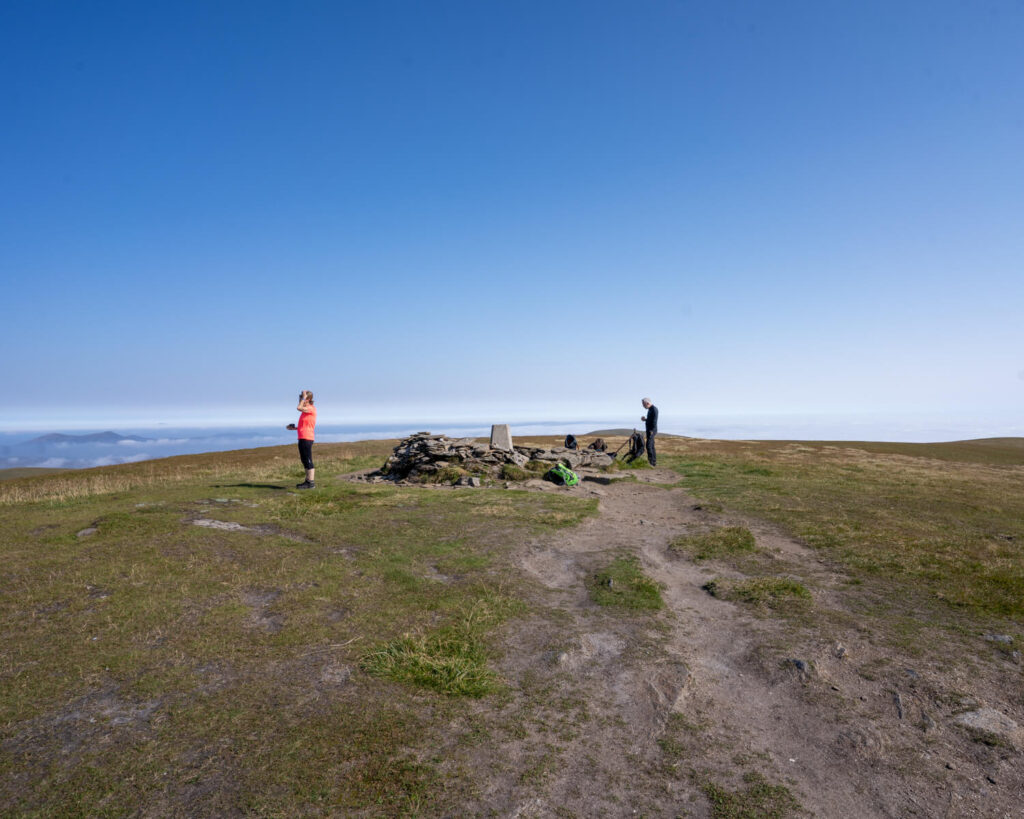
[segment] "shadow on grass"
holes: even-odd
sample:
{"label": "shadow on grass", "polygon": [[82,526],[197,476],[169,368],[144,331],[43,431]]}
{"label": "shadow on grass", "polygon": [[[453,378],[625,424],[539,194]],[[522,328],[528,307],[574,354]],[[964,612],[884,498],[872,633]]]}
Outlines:
{"label": "shadow on grass", "polygon": [[263,483],[237,483],[235,484],[216,484],[213,488],[223,489],[224,488],[260,488],[281,491],[287,491],[288,487],[275,484]]}

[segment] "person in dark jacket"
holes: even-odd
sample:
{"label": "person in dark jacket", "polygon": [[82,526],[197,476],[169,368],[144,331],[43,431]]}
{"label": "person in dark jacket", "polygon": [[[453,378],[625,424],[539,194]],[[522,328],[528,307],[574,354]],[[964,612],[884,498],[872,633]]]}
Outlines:
{"label": "person in dark jacket", "polygon": [[657,433],[658,415],[658,409],[653,404],[649,398],[643,398],[641,403],[648,413],[640,419],[645,422],[646,440],[646,450],[648,459],[651,466],[656,466],[655,437]]}

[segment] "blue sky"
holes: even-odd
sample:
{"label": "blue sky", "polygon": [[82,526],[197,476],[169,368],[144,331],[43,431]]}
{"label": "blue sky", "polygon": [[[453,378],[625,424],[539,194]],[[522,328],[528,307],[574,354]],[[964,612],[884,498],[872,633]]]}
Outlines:
{"label": "blue sky", "polygon": [[1024,391],[1024,3],[1006,2],[757,2],[5,3],[0,11],[0,96],[6,121],[0,132],[1,427],[267,421],[291,413],[299,388],[312,388],[329,420],[634,418],[642,395],[653,396],[665,415],[761,413],[953,413],[1018,418]]}

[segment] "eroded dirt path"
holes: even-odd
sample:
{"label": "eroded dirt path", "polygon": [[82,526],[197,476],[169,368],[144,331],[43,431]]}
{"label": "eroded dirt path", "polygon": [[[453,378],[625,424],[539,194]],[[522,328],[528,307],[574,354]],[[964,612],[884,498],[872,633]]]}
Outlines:
{"label": "eroded dirt path", "polygon": [[[811,550],[765,523],[705,509],[683,489],[662,487],[679,479],[673,471],[644,470],[639,481],[584,482],[575,492],[599,497],[600,513],[564,535],[524,545],[514,559],[542,588],[548,615],[518,625],[505,636],[510,649],[502,671],[521,693],[507,704],[506,713],[533,715],[475,756],[481,784],[480,809],[508,816],[709,816],[710,806],[701,789],[710,782],[735,791],[744,790],[743,775],[759,775],[790,790],[806,811],[819,816],[1021,816],[1021,758],[1011,749],[984,754],[945,721],[933,682],[940,669],[899,667],[873,680],[863,670],[879,652],[851,617],[836,609],[836,588],[846,580]],[[667,548],[674,537],[725,525],[742,525],[753,531],[760,549],[811,587],[815,597],[813,613],[795,621],[714,598],[701,587],[716,575],[738,574],[726,566],[693,562]],[[636,554],[648,575],[662,584],[667,611],[655,615],[615,612],[591,603],[585,581],[617,554]],[[833,612],[818,619],[814,610]]]}

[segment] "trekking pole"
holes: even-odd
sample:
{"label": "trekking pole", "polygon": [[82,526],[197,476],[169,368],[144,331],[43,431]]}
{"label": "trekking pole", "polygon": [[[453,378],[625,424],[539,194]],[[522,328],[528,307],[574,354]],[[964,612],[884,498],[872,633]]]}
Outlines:
{"label": "trekking pole", "polygon": [[[625,445],[630,441],[632,436],[627,436],[626,440],[613,452],[611,456],[613,460],[616,459],[618,454]],[[636,430],[634,427],[633,434],[636,434]]]}

